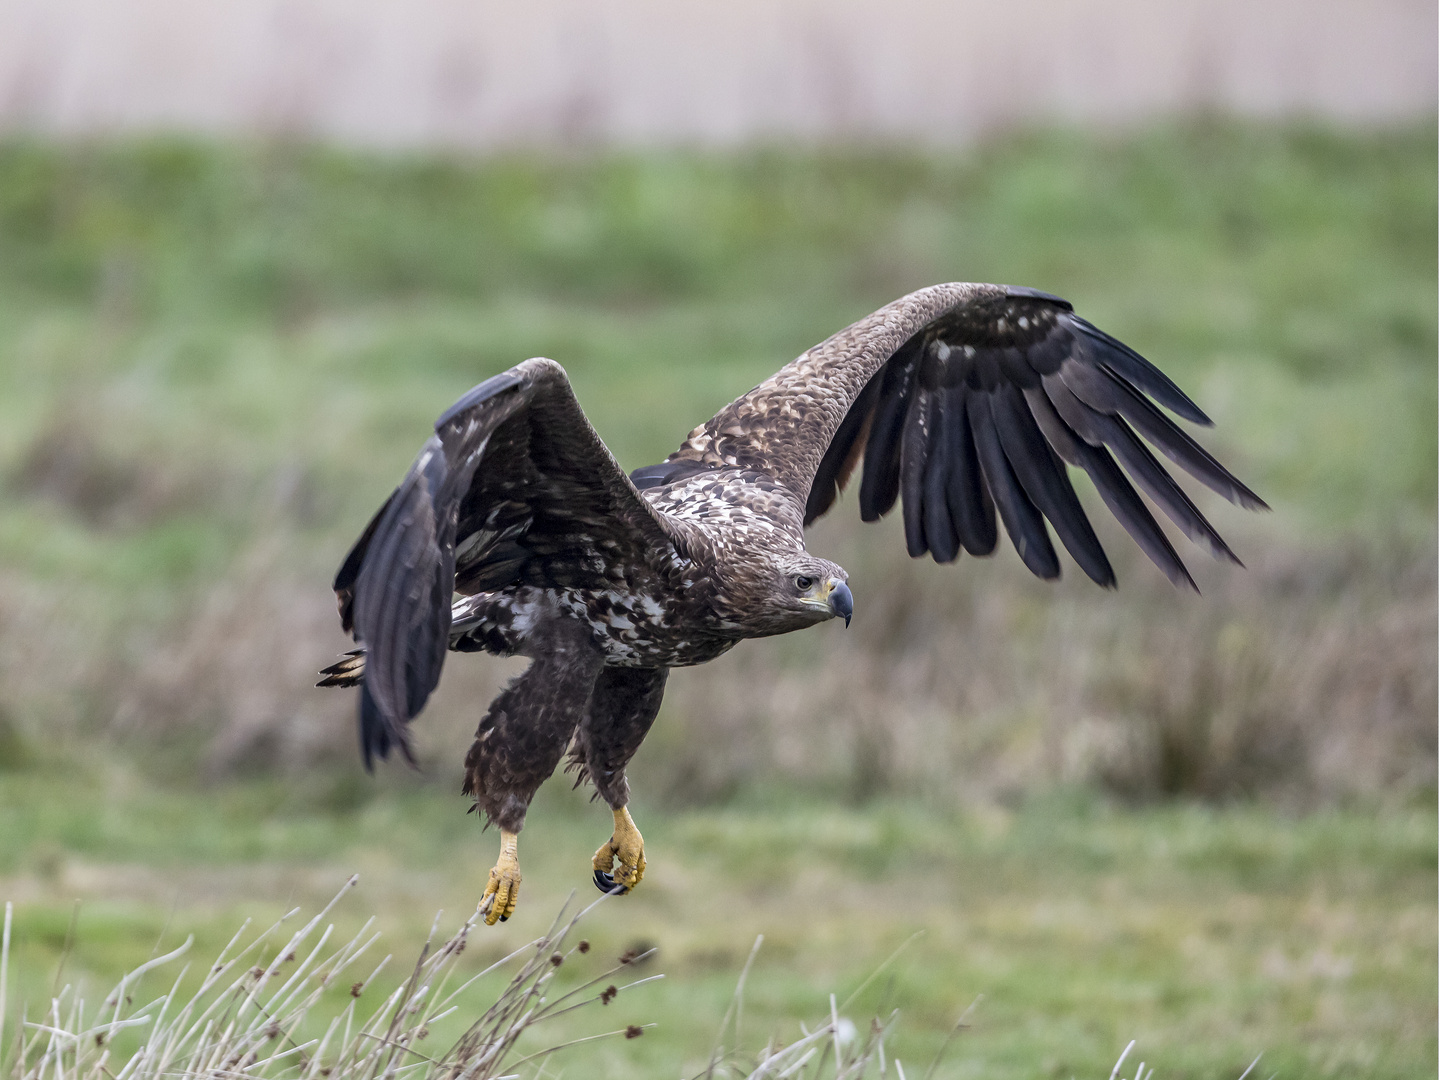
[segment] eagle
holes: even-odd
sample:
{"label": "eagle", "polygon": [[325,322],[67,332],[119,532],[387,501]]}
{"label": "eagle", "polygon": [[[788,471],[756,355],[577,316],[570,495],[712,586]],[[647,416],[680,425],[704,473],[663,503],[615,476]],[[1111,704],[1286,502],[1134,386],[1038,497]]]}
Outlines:
{"label": "eagle", "polygon": [[1129,536],[1173,584],[1195,590],[1195,582],[1136,487],[1192,541],[1238,566],[1237,557],[1148,446],[1227,500],[1254,510],[1266,504],[1167,416],[1210,427],[1207,415],[1155,365],[1076,314],[1070,302],[1032,288],[948,282],[907,294],[816,345],[695,429],[664,462],[626,473],[588,422],[559,363],[534,357],[477,385],[442,413],[410,469],[349,551],[334,581],[342,627],[359,647],[322,673],[321,686],[359,686],[358,731],[366,769],[394,750],[414,764],[407,727],[427,703],[449,651],[526,656],[531,664],[490,703],[465,759],[464,792],[500,835],[501,851],[479,904],[489,925],[514,913],[519,889],[518,837],[534,794],[565,757],[613,811],[614,831],[592,859],[593,881],[604,892],[629,893],[645,876],[644,842],[630,814],[626,768],[657,716],[670,669],[712,661],[745,639],[788,633],[855,613],[845,569],[806,550],[805,529],[831,508],[857,468],[860,518],[874,522],[900,503],[908,555],[946,563],[995,551],[1000,523],[1026,567],[1042,579],[1058,579],[1062,568],[1050,530],[1090,580],[1111,589],[1117,579],[1068,476],[1080,469]]}

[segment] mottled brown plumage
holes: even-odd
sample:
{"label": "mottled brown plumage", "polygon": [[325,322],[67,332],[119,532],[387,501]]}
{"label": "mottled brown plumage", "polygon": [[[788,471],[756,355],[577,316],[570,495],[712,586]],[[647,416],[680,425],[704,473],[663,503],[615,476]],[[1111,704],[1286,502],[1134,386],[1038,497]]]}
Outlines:
{"label": "mottled brown plumage", "polygon": [[997,516],[1027,566],[1040,577],[1056,578],[1061,568],[1045,522],[1092,580],[1113,587],[1114,574],[1067,477],[1066,465],[1084,470],[1125,529],[1172,582],[1194,585],[1171,543],[1130,484],[1131,478],[1182,531],[1220,557],[1238,561],[1140,437],[1203,483],[1243,507],[1265,506],[1150,401],[1194,423],[1210,423],[1198,407],[1146,360],[1075,315],[1067,302],[1047,294],[995,285],[945,284],[906,295],[809,350],[696,429],[667,461],[626,475],[590,426],[557,363],[533,358],[479,385],[443,414],[413,467],[364,532],[335,578],[342,624],[362,647],[328,670],[321,685],[359,685],[361,743],[367,767],[396,747],[409,757],[406,729],[436,686],[446,650],[528,655],[533,664],[490,705],[466,760],[466,791],[506,838],[502,892],[512,904],[519,878],[513,844],[532,796],[570,748],[572,764],[616,812],[616,834],[597,856],[597,882],[608,849],[627,861],[615,880],[633,885],[644,868],[639,836],[627,814],[626,766],[655,718],[669,668],[707,662],[745,638],[784,633],[852,612],[844,570],[805,551],[804,528],[827,510],[858,467],[860,516],[873,521],[901,501],[908,551],[941,562],[994,551]]}

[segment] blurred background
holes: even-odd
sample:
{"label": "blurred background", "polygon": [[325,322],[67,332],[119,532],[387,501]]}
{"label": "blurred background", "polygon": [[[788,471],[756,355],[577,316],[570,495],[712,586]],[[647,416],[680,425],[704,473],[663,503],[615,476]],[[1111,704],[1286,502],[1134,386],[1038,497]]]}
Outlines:
{"label": "blurred background", "polygon": [[[606,949],[655,944],[666,980],[627,999],[625,1022],[659,1021],[645,1039],[593,1048],[562,1066],[574,1075],[665,1075],[700,1068],[755,934],[767,935],[746,991],[754,1046],[843,999],[917,931],[924,934],[854,1001],[855,1017],[899,1006],[898,1051],[918,1075],[976,995],[985,995],[935,1076],[1103,1076],[1129,1038],[1169,1076],[1236,1076],[1262,1050],[1268,1075],[1432,1076],[1436,1065],[1436,9],[1417,2],[770,3],[691,7],[636,0],[505,5],[454,0],[0,0],[0,898],[17,901],[12,1000],[46,1001],[59,979],[100,982],[191,935],[221,945],[242,918],[326,899],[356,869],[362,886],[341,921],[375,916],[402,958],[420,944],[438,907],[462,919],[478,898],[495,849],[457,792],[474,723],[520,662],[455,656],[418,727],[422,769],[360,770],[349,693],[313,690],[314,672],[345,648],[328,584],[336,566],[446,406],[472,384],[532,354],[564,363],[591,420],[628,469],[662,459],[696,423],[812,344],[906,291],[941,280],[1000,281],[1050,290],[1165,368],[1218,423],[1200,439],[1275,507],[1260,517],[1196,496],[1249,568],[1223,567],[1182,546],[1204,595],[1173,591],[1085,491],[1122,583],[1097,591],[1071,565],[1058,585],[1031,580],[1011,550],[946,568],[907,559],[896,520],[861,528],[851,492],[814,531],[810,548],[849,568],[856,622],[748,645],[672,680],[661,717],[630,771],[651,868],[640,891],[596,913],[587,933]],[[497,957],[547,924],[610,829],[603,811],[558,779],[541,792],[524,835],[525,887],[517,919],[475,940],[476,961]]]}

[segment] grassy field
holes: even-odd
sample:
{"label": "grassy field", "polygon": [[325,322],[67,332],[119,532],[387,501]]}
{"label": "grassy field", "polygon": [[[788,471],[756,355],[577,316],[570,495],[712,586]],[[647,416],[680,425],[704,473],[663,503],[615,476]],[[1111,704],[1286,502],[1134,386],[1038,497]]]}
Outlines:
{"label": "grassy field", "polygon": [[[461,658],[420,724],[422,773],[364,777],[355,761],[349,697],[311,690],[312,672],[344,647],[326,585],[336,562],[444,406],[484,376],[537,353],[565,363],[591,419],[628,468],[659,459],[699,420],[809,345],[902,292],[940,279],[997,280],[1046,288],[1163,365],[1218,422],[1203,438],[1277,509],[1261,519],[1203,502],[1251,568],[1243,574],[1187,555],[1206,596],[1181,598],[1102,523],[1123,588],[1104,595],[1071,571],[1057,587],[1029,581],[1011,553],[949,569],[905,560],[895,522],[859,529],[849,499],[816,531],[812,548],[848,566],[856,596],[856,624],[752,645],[673,681],[661,719],[632,771],[651,869],[637,894],[594,912],[584,930],[606,957],[651,942],[666,978],[555,1030],[565,1037],[653,1019],[643,1039],[595,1044],[551,1065],[569,1075],[675,1075],[700,1069],[755,935],[767,938],[746,990],[745,1044],[795,1035],[923,930],[849,1008],[858,1024],[888,1003],[902,1010],[892,1047],[918,1076],[971,1001],[984,995],[936,1076],[1104,1076],[1129,1038],[1163,1076],[1234,1077],[1262,1050],[1264,1075],[1430,1076],[1436,1067],[1436,147],[1433,126],[1367,136],[1209,122],[1108,139],[1056,133],[1009,136],[952,158],[877,151],[619,156],[585,160],[381,158],[287,146],[0,144],[0,897],[18,902],[11,1000],[46,1001],[60,963],[95,994],[124,968],[195,933],[201,958],[219,948],[244,918],[323,904],[354,871],[362,884],[337,912],[343,930],[374,914],[403,968],[442,907],[456,924],[472,910],[494,852],[455,793],[467,729],[514,664]],[[475,965],[542,930],[584,873],[608,817],[558,783],[543,791],[522,840],[526,882],[518,918],[473,940]]]}
{"label": "grassy field", "polygon": [[[582,927],[600,962],[633,947],[659,949],[641,972],[666,978],[541,1034],[554,1042],[634,1023],[657,1023],[639,1043],[610,1042],[557,1061],[567,1075],[690,1075],[702,1066],[755,935],[766,937],[747,985],[744,1041],[753,1051],[772,1034],[788,1040],[828,1013],[827,993],[845,1001],[896,950],[910,944],[845,1010],[858,1024],[898,1006],[902,1015],[889,1049],[919,1076],[958,1017],[983,994],[939,1076],[1103,1076],[1130,1038],[1164,1076],[1235,1078],[1262,1051],[1267,1076],[1419,1076],[1435,1058],[1435,822],[1430,809],[1382,814],[1334,810],[1291,819],[1260,807],[1119,809],[1082,794],[1057,794],[1013,808],[957,813],[898,798],[853,808],[777,795],[671,814],[637,799],[651,870],[636,894],[604,906]],[[102,981],[196,934],[201,968],[248,916],[267,923],[296,903],[313,912],[354,871],[361,884],[336,914],[341,934],[376,914],[398,983],[441,907],[447,930],[472,910],[490,864],[492,843],[443,791],[394,792],[349,815],[302,810],[280,784],[229,785],[205,801],[93,773],[67,769],[5,783],[5,815],[33,838],[28,851],[7,851],[6,878],[19,902],[16,936],[24,999],[45,1002],[80,898],[66,974],[103,993]],[[476,970],[543,930],[572,889],[589,901],[588,856],[606,830],[606,815],[559,788],[542,793],[521,841],[526,883],[515,919],[473,935],[467,960]]]}

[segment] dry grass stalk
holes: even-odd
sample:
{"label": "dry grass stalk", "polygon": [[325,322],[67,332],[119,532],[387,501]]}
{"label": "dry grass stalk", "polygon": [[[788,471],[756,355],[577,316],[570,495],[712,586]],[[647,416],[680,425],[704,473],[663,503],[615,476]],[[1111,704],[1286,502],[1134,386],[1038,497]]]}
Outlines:
{"label": "dry grass stalk", "polygon": [[899,1015],[895,1010],[885,1019],[872,1019],[864,1038],[858,1038],[856,1025],[841,1014],[832,993],[828,1021],[812,1031],[802,1025],[800,1038],[787,1044],[777,1044],[773,1039],[753,1057],[726,1048],[726,1030],[733,1032],[734,1043],[740,1043],[745,983],[763,941],[763,935],[757,938],[739,977],[734,995],[722,1021],[705,1069],[694,1080],[740,1080],[830,1080],[861,1080],[872,1072],[881,1080],[893,1075],[904,1080],[904,1071],[898,1060],[887,1061],[883,1042]]}
{"label": "dry grass stalk", "polygon": [[725,1080],[729,1078],[752,1080],[859,1080],[872,1074],[881,1080],[893,1076],[904,1078],[903,1068],[897,1060],[887,1060],[883,1044],[899,1014],[893,1011],[886,1020],[873,1019],[861,1039],[853,1022],[838,1014],[832,994],[830,1019],[812,1031],[802,1024],[801,1038],[787,1044],[768,1043],[757,1055],[749,1056],[717,1046],[705,1070],[696,1075],[696,1080]]}
{"label": "dry grass stalk", "polygon": [[[595,989],[620,971],[619,965],[551,1000],[546,994],[561,965],[581,946],[565,944],[587,907],[566,919],[563,910],[547,933],[477,974],[461,981],[457,964],[477,915],[436,948],[428,941],[411,974],[371,1009],[360,1001],[390,961],[388,955],[367,968],[363,964],[379,937],[370,919],[352,939],[336,945],[326,916],[358,880],[353,877],[327,907],[287,938],[280,935],[295,910],[245,944],[248,921],[209,967],[197,991],[180,993],[189,966],[181,970],[168,992],[131,1010],[131,995],[144,974],[184,957],[194,940],[129,972],[93,1010],[72,986],[66,986],[37,1019],[22,1017],[21,1030],[0,1044],[0,1065],[12,1080],[229,1080],[246,1077],[289,1080],[489,1080],[528,1063],[535,1068],[563,1045],[551,1046],[507,1064],[518,1038],[544,1021],[615,994]],[[519,966],[498,996],[449,1050],[433,1056],[418,1049],[433,1024],[473,1004],[469,993],[483,977],[517,961]],[[326,991],[353,979],[350,1000],[318,1037],[305,1038],[306,1022]],[[144,1029],[144,1042],[128,1057],[115,1051],[115,1036],[130,1029]],[[3,1022],[11,908],[7,904],[3,955],[0,959],[0,1018]],[[591,1038],[632,1035],[634,1026]],[[661,977],[657,975],[622,984],[619,991]]]}
{"label": "dry grass stalk", "polygon": [[[587,942],[566,945],[577,925],[604,897],[566,918],[564,908],[546,933],[469,978],[461,979],[457,961],[479,916],[474,914],[447,940],[433,949],[434,930],[409,976],[367,1012],[359,1001],[390,961],[387,955],[349,987],[350,999],[319,1037],[304,1038],[306,1021],[328,987],[345,986],[379,938],[370,919],[350,940],[331,946],[334,925],[324,919],[359,879],[352,877],[327,906],[286,939],[279,935],[298,908],[243,945],[248,919],[209,968],[197,991],[180,993],[188,968],[182,968],[168,991],[134,1009],[128,1008],[143,976],[186,955],[194,940],[129,972],[93,1012],[72,985],[60,990],[37,1021],[22,1015],[20,1029],[6,1042],[6,1005],[13,905],[7,903],[0,947],[0,1074],[18,1080],[516,1080],[525,1073],[541,1077],[548,1057],[567,1047],[615,1036],[636,1037],[649,1025],[635,1025],[550,1046],[510,1061],[520,1036],[544,1022],[663,976],[657,974],[616,987],[610,979],[640,956],[627,958],[551,1000],[546,994],[556,973],[572,955],[589,951]],[[842,1013],[869,980],[839,1006],[831,994],[828,1020],[788,1044],[772,1039],[754,1055],[727,1047],[727,1034],[739,1044],[746,979],[764,938],[756,938],[705,1068],[694,1080],[908,1080],[902,1061],[886,1055],[886,1039],[898,1019],[898,1010],[871,1020],[863,1032]],[[433,1057],[417,1049],[432,1025],[472,1005],[466,995],[485,977],[514,962],[518,967],[496,998],[449,1049]],[[967,1029],[978,998],[959,1020],[922,1078],[930,1080],[956,1035]],[[127,1056],[116,1051],[116,1035],[142,1029],[146,1040]],[[1109,1076],[1116,1080],[1136,1042],[1130,1041]],[[1134,1080],[1154,1077],[1141,1062]],[[903,946],[875,971],[877,975],[903,950]]]}
{"label": "dry grass stalk", "polygon": [[[518,1039],[542,1023],[664,976],[654,975],[615,986],[616,972],[645,956],[631,957],[552,998],[549,992],[554,975],[574,954],[588,952],[588,943],[567,944],[580,920],[604,898],[567,917],[563,908],[547,932],[478,973],[462,979],[456,963],[479,916],[472,916],[447,940],[433,948],[434,932],[408,977],[370,1008],[360,1005],[391,958],[366,961],[379,937],[370,919],[353,938],[335,945],[327,915],[357,882],[353,877],[324,909],[287,937],[282,932],[298,908],[247,942],[248,920],[209,967],[197,990],[181,992],[189,967],[182,968],[166,993],[131,1009],[132,995],[145,974],[185,957],[194,939],[126,974],[97,1008],[91,1009],[72,985],[60,990],[37,1019],[25,1017],[6,1043],[5,1010],[11,915],[8,903],[0,952],[0,1074],[15,1080],[491,1080],[544,1075],[546,1058],[567,1047],[609,1037],[636,1037],[649,1025],[635,1025],[550,1046],[512,1060]],[[855,1080],[905,1076],[901,1064],[885,1057],[884,1041],[898,1014],[872,1021],[862,1036],[831,999],[829,1020],[787,1045],[770,1041],[758,1054],[743,1055],[724,1046],[727,1030],[739,1041],[745,978],[761,942],[757,939],[703,1076],[707,1080]],[[487,976],[512,964],[516,968],[498,995],[449,1049],[433,1056],[418,1049],[433,1024],[475,1005],[473,989]],[[319,1035],[310,1035],[313,1011],[327,990],[348,984],[350,999]],[[117,1050],[116,1036],[131,1030],[143,1031],[144,1041],[128,1055]]]}

